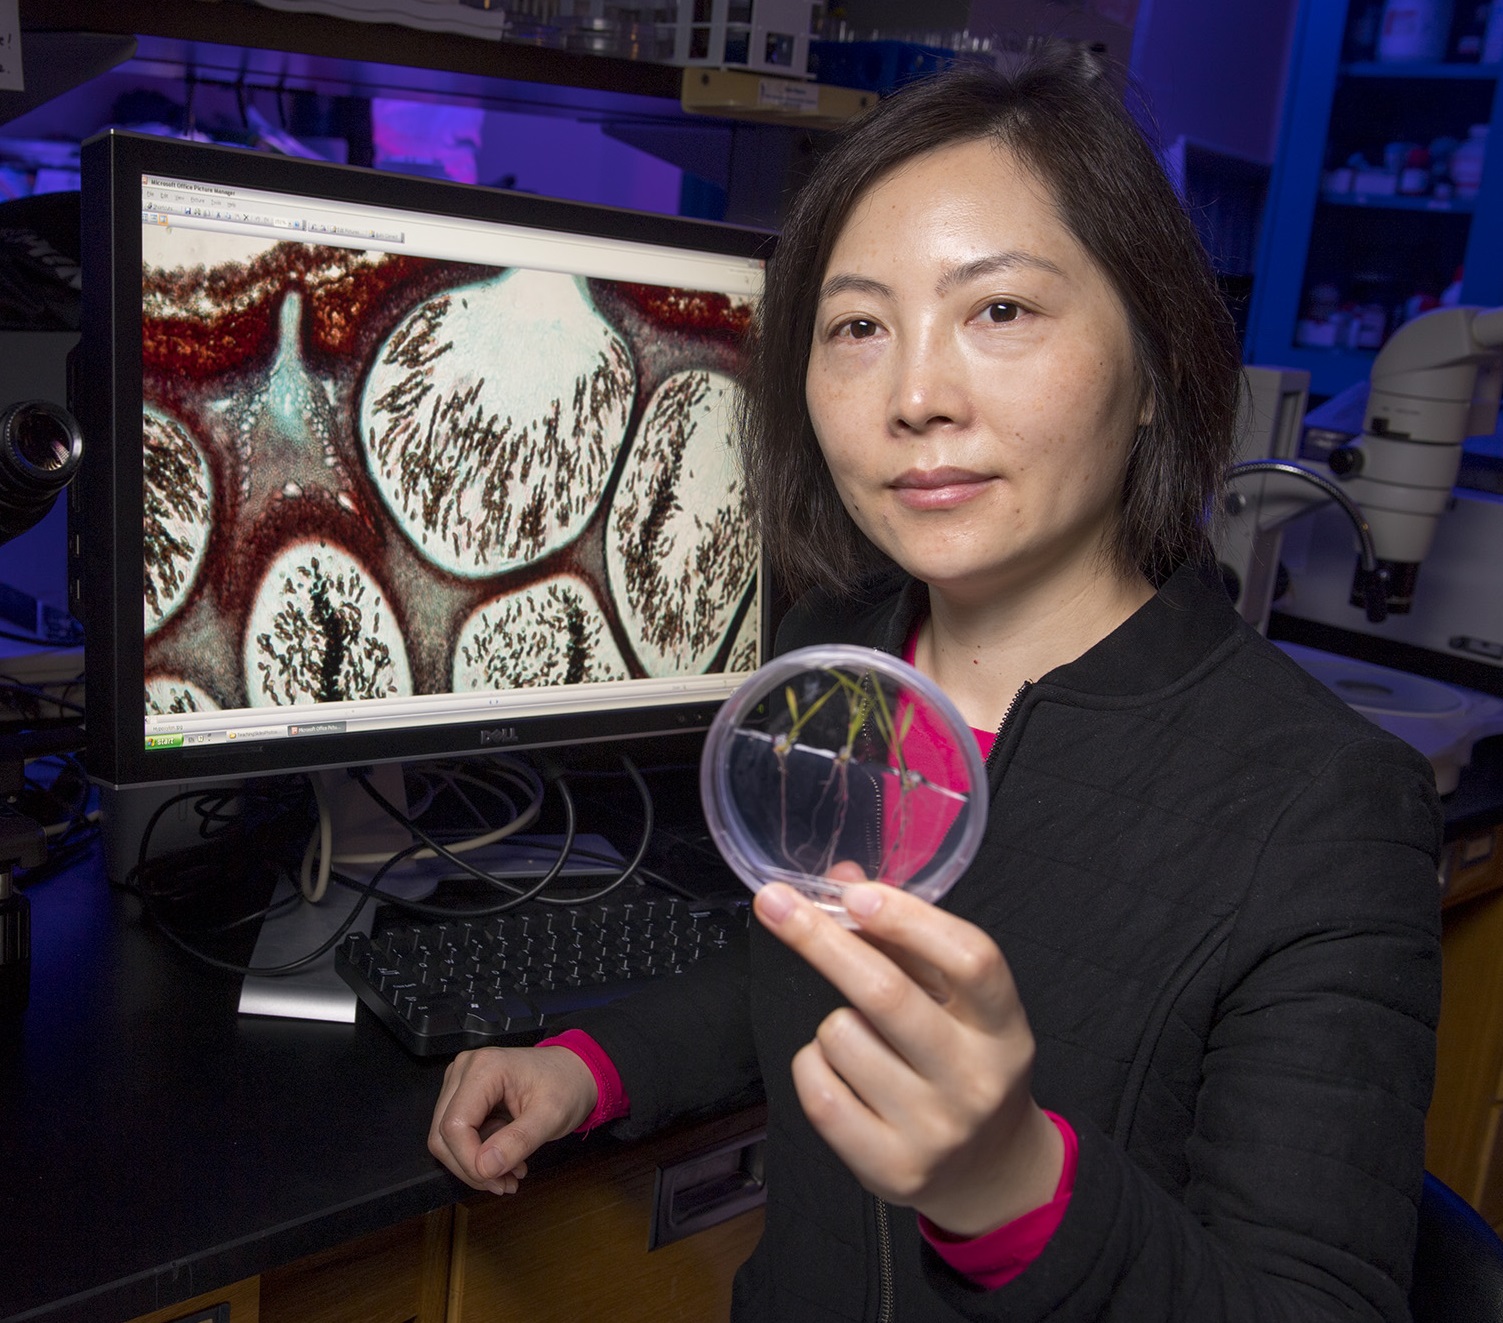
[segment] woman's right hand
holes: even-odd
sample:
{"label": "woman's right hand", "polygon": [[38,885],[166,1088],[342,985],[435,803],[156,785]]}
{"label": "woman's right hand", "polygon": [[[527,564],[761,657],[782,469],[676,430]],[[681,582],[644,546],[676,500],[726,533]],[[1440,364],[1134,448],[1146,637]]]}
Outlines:
{"label": "woman's right hand", "polygon": [[429,1151],[454,1174],[475,1189],[500,1194],[514,1194],[527,1171],[526,1159],[542,1144],[572,1133],[586,1120],[597,1102],[597,1087],[590,1069],[577,1054],[563,1046],[510,1048],[483,1048],[462,1053],[448,1066],[429,1132]]}

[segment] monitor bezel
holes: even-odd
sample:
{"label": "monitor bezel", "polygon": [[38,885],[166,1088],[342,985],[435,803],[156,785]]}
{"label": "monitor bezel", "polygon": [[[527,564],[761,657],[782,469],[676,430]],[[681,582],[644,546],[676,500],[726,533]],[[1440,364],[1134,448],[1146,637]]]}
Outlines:
{"label": "monitor bezel", "polygon": [[[147,750],[145,746],[145,643],[142,532],[142,177],[149,174],[368,205],[765,260],[775,237],[765,232],[709,221],[634,211],[209,144],[111,130],[82,145],[82,305],[80,342],[70,362],[70,406],[80,422],[86,454],[69,493],[69,550],[74,603],[85,630],[86,769],[92,780],[113,787],[224,780],[390,762],[652,738],[705,731],[722,702],[718,699],[511,718],[221,745]],[[770,640],[771,602],[765,554],[759,568],[760,637]]]}

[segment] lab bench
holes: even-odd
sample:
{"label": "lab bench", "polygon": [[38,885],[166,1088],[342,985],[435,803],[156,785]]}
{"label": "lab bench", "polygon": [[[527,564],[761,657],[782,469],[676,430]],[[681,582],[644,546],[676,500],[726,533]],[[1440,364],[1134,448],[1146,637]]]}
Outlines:
{"label": "lab bench", "polygon": [[[135,897],[107,887],[96,855],[31,888],[34,957],[29,1008],[0,1027],[0,1323],[176,1323],[181,1320],[245,1323],[561,1323],[587,1317],[665,1321],[726,1317],[732,1275],[760,1235],[761,1213],[754,1209],[650,1251],[661,1172],[708,1163],[753,1144],[766,1118],[755,1103],[710,1116],[631,1146],[598,1131],[541,1149],[517,1198],[475,1196],[428,1155],[424,1141],[444,1062],[412,1058],[371,1018],[344,1025],[240,1017],[237,977],[197,965],[143,920]],[[1430,1119],[1428,1164],[1497,1223],[1503,1221],[1503,781],[1503,736],[1482,742],[1447,805],[1445,980],[1437,1093]]]}

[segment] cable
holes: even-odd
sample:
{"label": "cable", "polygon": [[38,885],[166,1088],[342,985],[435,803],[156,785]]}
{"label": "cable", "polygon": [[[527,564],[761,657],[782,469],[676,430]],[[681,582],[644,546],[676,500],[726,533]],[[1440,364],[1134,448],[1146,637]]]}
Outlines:
{"label": "cable", "polygon": [[136,864],[129,870],[121,885],[128,889],[132,887],[145,899],[146,890],[145,877],[149,860],[149,841],[158,823],[169,808],[189,800],[198,800],[204,797],[202,791],[187,791],[171,796],[157,807],[148,819],[141,836]]}
{"label": "cable", "polygon": [[[343,885],[368,893],[417,915],[441,919],[452,918],[483,918],[506,912],[538,896],[540,892],[554,881],[565,865],[572,852],[576,831],[576,813],[572,795],[563,777],[554,779],[564,806],[566,821],[564,842],[552,867],[530,888],[524,891],[488,874],[456,856],[450,862],[492,887],[515,892],[512,898],[494,905],[472,908],[431,904],[375,891],[376,878],[367,884],[332,872],[331,877]],[[399,821],[405,821],[405,817],[384,799],[367,778],[359,777],[360,783],[380,806]],[[408,823],[420,842],[436,849],[441,858],[447,854],[444,848],[425,838],[416,826]],[[403,856],[418,849],[415,843]]]}
{"label": "cable", "polygon": [[[379,895],[379,881],[391,868],[419,848],[415,845],[390,856],[377,870],[369,885],[335,932],[318,947],[295,960],[278,966],[256,967],[223,960],[195,946],[162,918],[157,897],[145,880],[150,865],[149,852],[150,839],[165,811],[186,800],[195,800],[199,807],[200,833],[206,841],[212,841],[211,826],[218,826],[221,831],[239,817],[223,814],[223,804],[245,799],[244,791],[236,790],[207,795],[193,790],[170,797],[155,809],[143,830],[137,862],[122,885],[134,890],[141,900],[147,917],[172,944],[202,963],[221,970],[247,976],[268,977],[283,976],[307,967],[335,948],[354,925],[372,894]],[[263,920],[293,905],[305,903],[299,892],[290,897],[229,923],[194,931],[203,936],[221,935],[259,919]],[[178,851],[170,858],[179,859],[188,851]]]}
{"label": "cable", "polygon": [[1315,487],[1343,511],[1353,526],[1360,545],[1359,560],[1366,618],[1372,623],[1382,623],[1388,616],[1389,567],[1378,558],[1370,524],[1359,507],[1336,483],[1311,469],[1292,461],[1277,459],[1255,459],[1236,463],[1226,470],[1223,480],[1229,483],[1243,476],[1275,473],[1299,479]]}
{"label": "cable", "polygon": [[[447,846],[429,845],[413,858],[428,859],[441,856],[447,858],[480,848],[513,835],[531,825],[540,814],[544,793],[543,782],[535,769],[514,759],[498,756],[490,765],[503,776],[511,778],[529,793],[529,801],[524,809],[501,827]],[[378,864],[388,856],[384,853],[354,854],[339,853],[334,856],[335,862],[346,864]],[[421,813],[403,814],[377,795],[377,802],[405,828],[414,830],[414,821]],[[487,785],[484,781],[474,777],[466,777],[472,784]],[[369,793],[374,789],[368,783],[362,782]],[[466,801],[467,806],[480,817],[474,806]]]}
{"label": "cable", "polygon": [[[279,977],[300,971],[332,951],[352,928],[372,898],[419,908],[416,902],[406,901],[380,890],[380,882],[395,865],[423,850],[420,841],[383,858],[371,880],[362,883],[330,870],[327,876],[362,894],[334,933],[312,950],[294,960],[276,966],[258,967],[229,962],[201,949],[164,920],[159,907],[159,899],[145,880],[150,867],[149,850],[151,836],[165,811],[186,800],[195,800],[201,821],[200,834],[212,841],[211,828],[236,820],[222,812],[222,805],[244,797],[239,790],[208,796],[192,790],[171,797],[156,808],[143,830],[137,862],[121,885],[136,891],[147,917],[174,946],[205,965],[244,976]],[[255,921],[272,917],[290,906],[306,903],[301,887],[284,900],[226,924],[195,930],[195,935],[218,936]],[[508,909],[532,897],[557,877],[567,853],[529,892],[502,904],[475,911],[430,907],[443,917],[480,917]],[[575,808],[567,787],[560,785],[566,813],[568,842],[572,843],[575,831]],[[185,851],[179,851],[172,858],[181,858]]]}
{"label": "cable", "polygon": [[[692,894],[641,865],[654,831],[654,806],[650,789],[630,757],[620,759],[640,798],[643,813],[642,830],[632,857],[608,884],[586,895],[566,898],[543,896],[571,859],[585,858],[616,862],[586,849],[576,850],[577,812],[566,776],[554,776],[565,816],[564,833],[553,864],[532,886],[523,889],[462,859],[457,849],[443,846],[389,802],[362,772],[355,778],[372,800],[416,838],[410,846],[383,857],[369,881],[359,881],[336,870],[331,860],[330,817],[324,789],[313,780],[320,822],[303,853],[296,892],[279,903],[224,924],[195,931],[195,935],[217,936],[280,913],[288,907],[322,899],[331,880],[360,894],[350,912],[331,936],[303,956],[278,966],[252,967],[224,960],[201,950],[161,918],[158,898],[145,881],[149,866],[149,839],[165,811],[189,798],[197,802],[201,834],[207,842],[241,816],[224,814],[222,805],[245,797],[241,790],[209,796],[190,791],[171,797],[154,810],[143,832],[137,861],[124,885],[134,884],[146,914],[167,939],[185,953],[211,967],[244,976],[277,977],[303,970],[339,945],[371,899],[387,902],[417,916],[438,919],[482,919],[506,912],[530,901],[568,906],[594,903],[634,876],[693,898]],[[406,859],[440,857],[492,888],[512,893],[504,900],[481,906],[434,905],[382,892],[380,883],[390,870]],[[472,850],[485,841],[515,834],[539,815],[544,785],[534,769],[507,759],[499,769],[537,791],[521,814],[501,829],[459,844]],[[312,878],[312,850],[320,859],[317,882]],[[484,786],[486,781],[462,776],[458,779]]]}
{"label": "cable", "polygon": [[582,897],[562,898],[542,896],[538,897],[541,903],[560,906],[588,904],[602,898],[618,888],[637,872],[650,844],[654,823],[654,806],[650,791],[635,764],[629,756],[621,755],[620,760],[637,790],[643,806],[643,828],[635,851],[629,862],[614,879],[600,890]]}
{"label": "cable", "polygon": [[[0,677],[0,696],[9,701],[12,697],[28,699],[37,704],[43,704],[65,710],[80,716],[85,712],[83,706],[66,698],[49,693],[45,687],[25,683],[16,679]],[[73,682],[59,682],[66,688],[71,688]]]}
{"label": "cable", "polygon": [[[493,875],[462,858],[458,852],[439,843],[387,800],[363,772],[355,778],[370,798],[391,818],[414,835],[425,849],[423,858],[443,858],[462,871],[490,886],[518,893],[523,890]],[[568,839],[572,842],[574,831],[574,813],[572,797],[560,777],[556,782],[564,799],[569,822]],[[524,823],[519,820],[512,831],[519,830]],[[555,872],[563,866],[560,862],[551,872]]]}
{"label": "cable", "polygon": [[[478,868],[438,847],[438,854],[485,884],[514,892],[514,900],[478,911],[464,911],[445,906],[426,905],[397,898],[393,901],[411,912],[434,917],[476,917],[509,909],[530,899],[545,905],[569,907],[593,903],[605,897],[636,876],[689,899],[698,899],[694,894],[656,873],[642,867],[641,863],[650,845],[654,828],[654,806],[650,790],[632,759],[622,754],[621,762],[637,790],[642,804],[642,830],[632,857],[607,884],[590,894],[561,897],[542,894],[544,889],[570,860],[581,858],[615,864],[619,859],[582,848],[576,848],[572,796],[563,775],[555,779],[568,813],[568,831],[563,845],[547,844],[558,852],[556,861],[542,882],[525,891],[506,880]],[[367,782],[361,782],[384,810],[411,828],[420,839],[427,839],[414,827]]]}
{"label": "cable", "polygon": [[[317,776],[309,775],[307,779],[312,789],[318,810],[318,826],[307,842],[299,869],[298,889],[311,904],[324,900],[334,864],[382,864],[388,857],[388,852],[358,854],[334,852],[332,811],[324,784]],[[447,780],[452,790],[455,780],[462,779],[495,791],[512,814],[511,820],[499,828],[448,846],[449,852],[455,855],[482,847],[515,834],[535,821],[541,809],[543,790],[541,779],[531,767],[508,758],[499,758],[491,765],[530,793],[529,803],[520,813],[511,798],[478,777],[458,777]],[[398,816],[398,821],[410,831],[414,830],[413,821],[432,805],[437,795],[431,793],[415,814]],[[410,855],[411,861],[436,858],[434,849],[425,847]],[[482,818],[475,805],[460,792],[460,798],[477,818]],[[318,861],[317,877],[312,876],[314,859]]]}
{"label": "cable", "polygon": [[[218,836],[243,822],[245,809],[233,814],[224,811],[225,806],[239,802],[243,805],[254,796],[244,790],[228,788],[212,792],[192,790],[169,797],[151,814],[142,833],[136,862],[116,885],[122,889],[139,893],[146,889],[148,875],[169,865],[183,866],[206,850],[216,848]],[[149,858],[150,840],[162,815],[176,805],[189,800],[194,801],[194,812],[198,815],[200,844],[182,848],[155,860]],[[278,802],[274,796],[263,794],[253,797],[273,804]]]}
{"label": "cable", "polygon": [[[164,923],[154,909],[145,889],[141,891],[144,907],[160,932],[181,950],[203,963],[218,969],[246,976],[263,977],[284,976],[305,968],[333,950],[352,928],[371,897],[381,895],[377,889],[380,879],[390,868],[418,848],[414,846],[408,850],[400,851],[393,855],[379,868],[369,884],[357,884],[356,889],[363,892],[339,927],[323,942],[306,954],[282,965],[259,967],[241,965],[214,957],[190,944]],[[273,907],[262,914],[269,914],[281,907]]]}
{"label": "cable", "polygon": [[[648,867],[640,865],[633,870],[636,877],[644,882],[670,892],[684,899],[697,902],[704,898],[701,894]],[[571,853],[572,858],[607,864],[617,864],[619,857],[594,851],[586,847],[576,847]],[[580,902],[560,899],[548,903],[569,904]]]}
{"label": "cable", "polygon": [[[318,825],[316,832],[310,836],[302,858],[299,874],[299,892],[308,903],[319,903],[326,893],[332,865],[332,815],[323,783],[317,775],[309,774],[306,778],[312,790],[317,807]],[[318,857],[318,876],[316,882],[311,879],[312,857]]]}

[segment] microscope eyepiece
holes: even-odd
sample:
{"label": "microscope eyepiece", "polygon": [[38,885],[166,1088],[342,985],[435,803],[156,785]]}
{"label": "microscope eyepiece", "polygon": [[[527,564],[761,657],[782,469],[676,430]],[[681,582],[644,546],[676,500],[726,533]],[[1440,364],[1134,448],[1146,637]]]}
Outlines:
{"label": "microscope eyepiece", "polygon": [[81,459],[82,441],[77,422],[68,411],[48,401],[32,400],[13,404],[0,413],[0,465],[11,480],[29,487],[40,493],[54,494],[71,479]]}
{"label": "microscope eyepiece", "polygon": [[44,399],[14,403],[0,412],[0,544],[36,525],[49,512],[57,496],[75,475],[82,457],[82,439],[76,419],[65,409]]}

